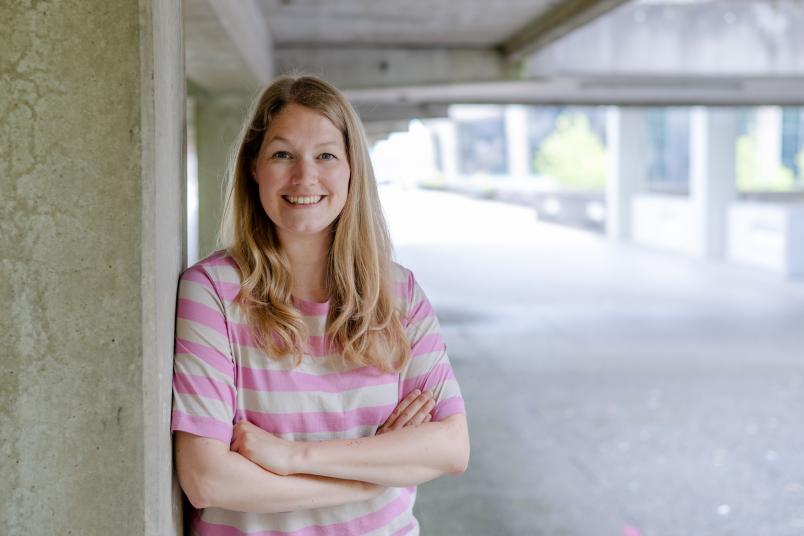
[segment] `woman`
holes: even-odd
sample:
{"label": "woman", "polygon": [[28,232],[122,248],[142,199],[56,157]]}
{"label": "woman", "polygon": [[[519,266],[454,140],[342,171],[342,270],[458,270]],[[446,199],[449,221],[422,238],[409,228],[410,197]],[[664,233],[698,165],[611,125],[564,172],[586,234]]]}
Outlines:
{"label": "woman", "polygon": [[187,269],[180,279],[177,315],[172,426],[179,483],[193,506],[192,527],[196,534],[284,533],[291,534],[418,534],[419,526],[412,514],[416,485],[447,473],[462,473],[468,464],[469,442],[463,402],[431,306],[410,271],[391,261],[390,245],[362,128],[354,111],[337,89],[314,77],[282,77],[267,88],[252,106],[232,165],[221,236],[225,248]]}

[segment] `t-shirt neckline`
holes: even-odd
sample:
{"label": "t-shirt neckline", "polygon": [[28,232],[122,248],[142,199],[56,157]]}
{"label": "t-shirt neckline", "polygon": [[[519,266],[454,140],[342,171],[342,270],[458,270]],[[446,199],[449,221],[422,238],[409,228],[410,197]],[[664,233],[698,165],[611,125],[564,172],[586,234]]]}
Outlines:
{"label": "t-shirt neckline", "polygon": [[297,307],[302,314],[309,315],[319,315],[326,314],[329,309],[330,301],[322,302],[317,302],[306,300],[293,296],[292,298],[295,306]]}

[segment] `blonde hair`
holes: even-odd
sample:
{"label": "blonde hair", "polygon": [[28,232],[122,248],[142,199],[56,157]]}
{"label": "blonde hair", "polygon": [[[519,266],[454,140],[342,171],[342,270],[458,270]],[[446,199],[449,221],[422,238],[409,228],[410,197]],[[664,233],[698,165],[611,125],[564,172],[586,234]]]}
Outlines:
{"label": "blonde hair", "polygon": [[354,109],[337,89],[320,79],[312,76],[283,76],[273,81],[252,104],[231,163],[219,241],[240,268],[241,286],[237,299],[245,311],[255,339],[268,355],[277,358],[293,356],[296,367],[301,362],[308,334],[307,327],[292,300],[293,278],[288,259],[281,248],[275,226],[261,205],[257,183],[252,178],[251,168],[273,119],[289,104],[305,106],[328,118],[343,134],[351,175],[345,206],[332,225],[334,237],[328,254],[325,279],[330,302],[326,325],[326,333],[347,362],[358,365],[373,366],[387,372],[401,370],[410,358],[410,350],[395,299],[392,277],[391,244],[381,207],[362,125]]}

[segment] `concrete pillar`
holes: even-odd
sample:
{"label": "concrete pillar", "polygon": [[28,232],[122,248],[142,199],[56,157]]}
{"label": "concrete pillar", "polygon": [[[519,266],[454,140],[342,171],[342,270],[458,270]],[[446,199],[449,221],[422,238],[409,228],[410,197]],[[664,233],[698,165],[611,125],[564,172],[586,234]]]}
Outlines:
{"label": "concrete pillar", "polygon": [[103,2],[0,2],[3,38],[0,56],[0,279],[2,355],[0,499],[0,532],[7,534],[139,535],[179,533],[179,511],[171,462],[170,411],[173,329],[176,283],[183,259],[183,163],[184,81],[181,3],[168,0],[110,0]]}
{"label": "concrete pillar", "polygon": [[644,111],[640,108],[612,106],[608,108],[606,117],[607,149],[608,162],[606,192],[606,234],[611,238],[619,240],[627,240],[632,237],[631,222],[632,203],[634,195],[638,193],[645,175],[646,129]]}
{"label": "concrete pillar", "polygon": [[724,257],[727,241],[728,209],[736,194],[735,161],[735,143],[737,126],[736,115],[733,109],[698,106],[692,109],[690,128],[690,197],[692,202],[696,233],[695,251],[701,256],[718,259]]}
{"label": "concrete pillar", "polygon": [[519,105],[510,105],[505,107],[505,125],[508,167],[509,175],[515,179],[525,179],[531,175],[531,163],[530,152],[528,149],[529,142],[527,128],[527,107]]}
{"label": "concrete pillar", "polygon": [[223,198],[227,181],[226,174],[229,157],[239,133],[249,105],[249,97],[242,95],[223,95],[219,96],[200,96],[196,98],[195,118],[198,174],[198,258],[204,258],[217,249],[217,238],[223,206]]}
{"label": "concrete pillar", "polygon": [[428,126],[435,134],[439,142],[441,171],[443,176],[446,180],[456,180],[460,174],[460,170],[458,164],[458,149],[457,130],[454,121],[450,119],[434,119],[428,121]]}
{"label": "concrete pillar", "polygon": [[759,106],[756,111],[756,124],[757,152],[756,156],[758,179],[763,180],[771,180],[775,175],[781,164],[782,150],[782,108],[777,106]]}

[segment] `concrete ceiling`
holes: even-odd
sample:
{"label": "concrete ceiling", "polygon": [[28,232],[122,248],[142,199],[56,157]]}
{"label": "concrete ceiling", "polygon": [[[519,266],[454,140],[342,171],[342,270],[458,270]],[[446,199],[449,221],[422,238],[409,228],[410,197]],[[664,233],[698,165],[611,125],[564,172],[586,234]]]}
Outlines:
{"label": "concrete ceiling", "polygon": [[251,91],[274,74],[297,71],[320,74],[343,89],[357,88],[396,87],[404,85],[455,84],[520,79],[523,71],[522,59],[534,50],[567,34],[628,0],[411,0],[404,2],[383,0],[185,0],[185,25],[188,79],[210,91]]}
{"label": "concrete ceiling", "polygon": [[461,102],[514,103],[675,104],[804,104],[804,36],[804,3],[800,0],[632,0],[408,0],[185,0],[185,26],[188,79],[208,92],[252,92],[276,74],[291,72],[317,73],[345,91],[367,121],[390,122],[442,114],[446,104]]}
{"label": "concrete ceiling", "polygon": [[319,47],[324,46],[388,46],[430,48],[437,47],[494,48],[522,28],[525,22],[538,19],[561,2],[556,0],[507,0],[503,1],[475,0],[410,0],[402,1],[352,0],[325,1],[311,0],[258,0],[277,46]]}

